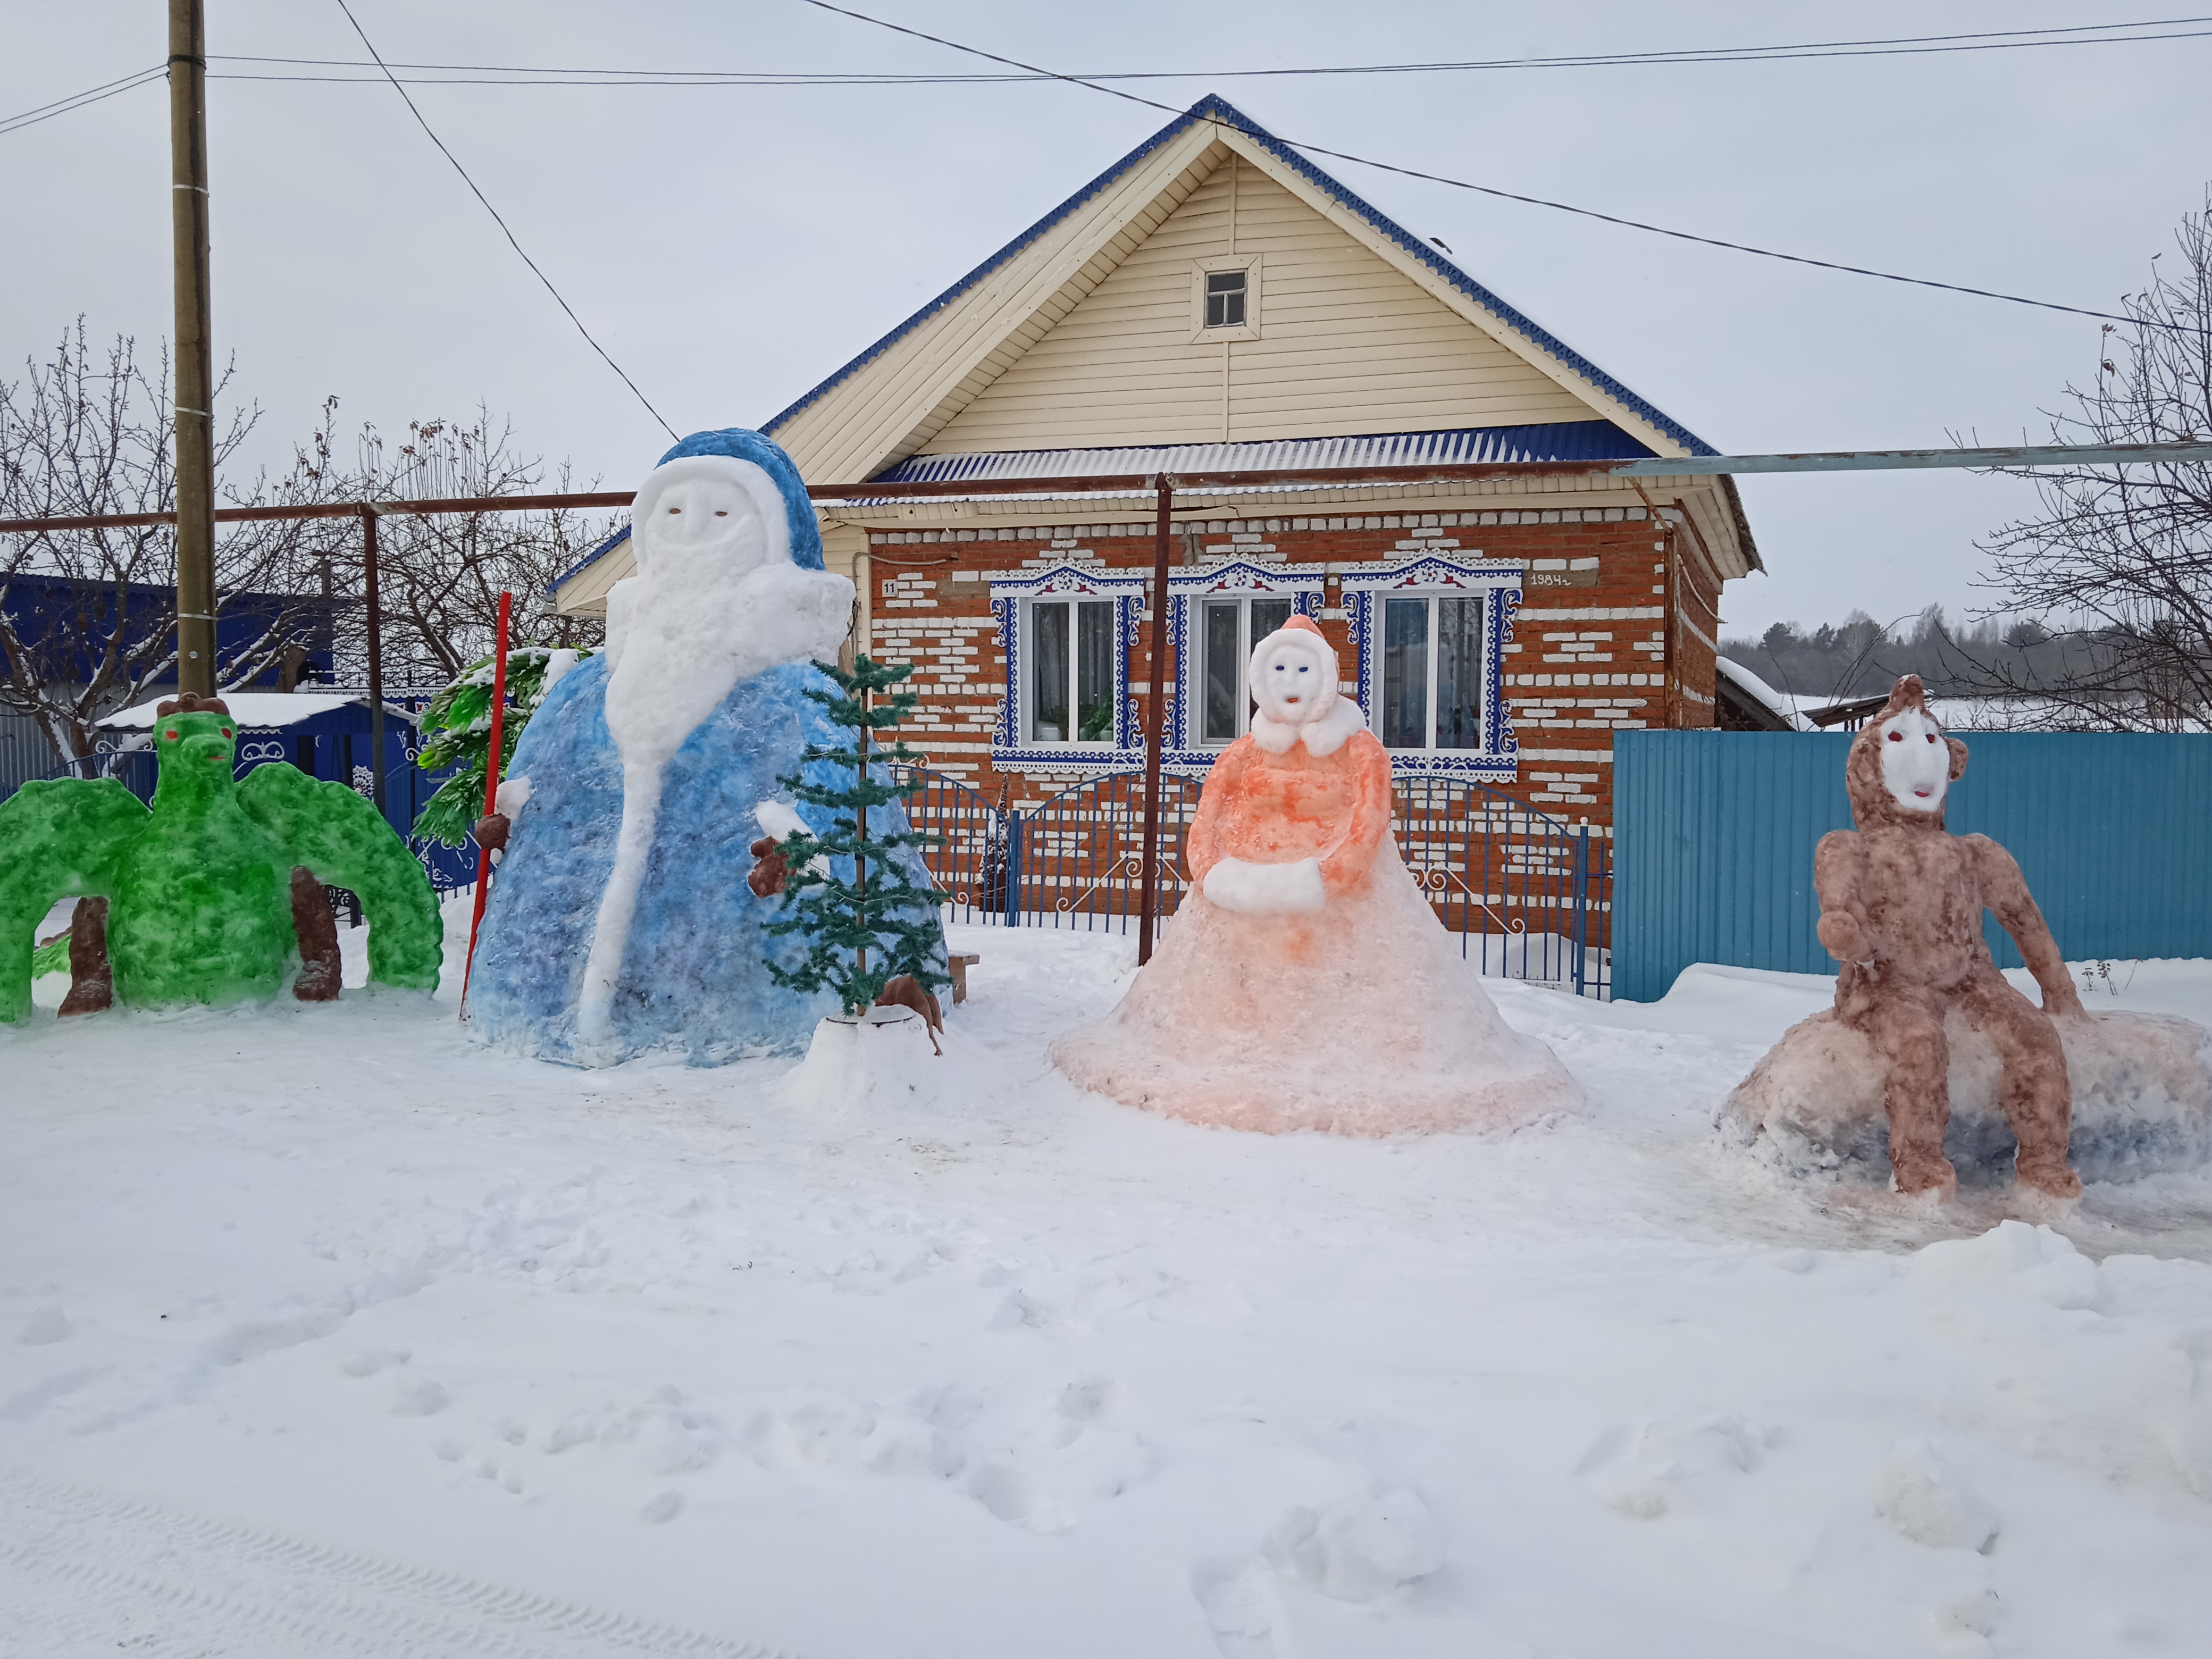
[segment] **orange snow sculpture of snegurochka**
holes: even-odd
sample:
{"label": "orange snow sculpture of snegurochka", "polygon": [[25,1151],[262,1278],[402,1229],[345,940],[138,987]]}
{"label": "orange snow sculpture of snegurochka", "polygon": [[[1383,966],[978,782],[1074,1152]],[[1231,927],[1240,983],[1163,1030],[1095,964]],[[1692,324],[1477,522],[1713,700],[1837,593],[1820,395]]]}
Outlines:
{"label": "orange snow sculpture of snegurochka", "polygon": [[1390,760],[1356,706],[1339,696],[1337,658],[1312,622],[1297,616],[1253,651],[1251,731],[1223,752],[1209,775],[1186,847],[1191,886],[1154,956],[1114,1012],[1054,1042],[1050,1058],[1075,1082],[1129,1104],[1194,1122],[1265,1132],[1314,1129],[1361,1136],[1512,1127],[1577,1103],[1578,1091],[1547,1048],[1507,1028],[1401,861],[1390,831]]}

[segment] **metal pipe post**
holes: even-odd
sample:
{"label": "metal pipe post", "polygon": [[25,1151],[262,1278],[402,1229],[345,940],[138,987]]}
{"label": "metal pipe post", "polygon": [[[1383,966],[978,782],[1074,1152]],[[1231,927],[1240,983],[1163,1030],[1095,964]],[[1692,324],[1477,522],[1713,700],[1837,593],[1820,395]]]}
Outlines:
{"label": "metal pipe post", "polygon": [[175,346],[174,449],[179,691],[211,697],[216,689],[211,352],[209,262],[210,244],[205,123],[205,47],[202,0],[170,0],[167,72],[171,107],[173,292]]}
{"label": "metal pipe post", "polygon": [[1168,580],[1174,479],[1164,472],[1156,477],[1157,501],[1155,557],[1152,595],[1149,694],[1146,715],[1146,799],[1143,836],[1138,961],[1140,966],[1150,961],[1155,934],[1155,910],[1158,895],[1161,762],[1164,728],[1164,714]]}
{"label": "metal pipe post", "polygon": [[379,593],[378,511],[372,504],[362,508],[363,524],[367,662],[370,708],[370,738],[373,801],[380,815],[385,811],[385,717],[382,684],[380,610]]}

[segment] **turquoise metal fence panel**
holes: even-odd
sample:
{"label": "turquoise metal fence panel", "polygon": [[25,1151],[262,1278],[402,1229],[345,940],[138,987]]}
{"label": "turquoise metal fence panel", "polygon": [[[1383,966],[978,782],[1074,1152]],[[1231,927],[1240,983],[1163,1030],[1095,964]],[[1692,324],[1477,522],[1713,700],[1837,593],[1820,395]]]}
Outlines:
{"label": "turquoise metal fence panel", "polygon": [[[1662,997],[1681,969],[1695,961],[1822,974],[1835,968],[1816,939],[1811,858],[1820,835],[1851,825],[1842,775],[1850,735],[1625,731],[1615,737],[1615,880],[1613,943],[1616,997],[1644,1001]],[[1986,833],[2015,856],[2066,957],[2073,960],[2207,957],[2212,949],[2212,735],[1968,733],[1969,769],[1951,788],[1946,823],[1955,834]],[[1991,917],[1984,930],[2000,966],[2019,966],[2021,957]]]}

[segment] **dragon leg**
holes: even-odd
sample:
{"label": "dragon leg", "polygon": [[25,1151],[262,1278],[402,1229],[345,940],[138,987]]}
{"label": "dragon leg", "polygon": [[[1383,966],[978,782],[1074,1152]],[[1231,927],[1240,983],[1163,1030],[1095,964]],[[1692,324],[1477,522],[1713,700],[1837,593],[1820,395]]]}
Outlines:
{"label": "dragon leg", "polygon": [[58,1012],[64,1018],[106,1010],[113,1005],[113,975],[106,945],[106,923],[110,901],[104,896],[80,897],[74,908],[69,938],[69,954],[71,986]]}
{"label": "dragon leg", "polygon": [[293,860],[310,870],[318,881],[349,889],[359,895],[372,930],[368,942],[370,978],[375,982],[429,991],[436,988],[442,960],[443,928],[435,898],[420,863],[372,805],[343,783],[312,780],[289,765],[279,763],[256,767],[238,786],[240,805],[275,835]]}
{"label": "dragon leg", "polygon": [[119,781],[108,779],[33,781],[0,802],[0,1024],[21,1020],[31,1012],[30,976],[34,932],[47,912],[60,897],[112,891],[124,854],[150,821],[148,810]]}
{"label": "dragon leg", "polygon": [[301,967],[294,986],[294,996],[300,1001],[330,1001],[339,998],[343,972],[335,921],[323,884],[306,866],[295,866],[290,873],[290,898],[294,925],[301,958]]}

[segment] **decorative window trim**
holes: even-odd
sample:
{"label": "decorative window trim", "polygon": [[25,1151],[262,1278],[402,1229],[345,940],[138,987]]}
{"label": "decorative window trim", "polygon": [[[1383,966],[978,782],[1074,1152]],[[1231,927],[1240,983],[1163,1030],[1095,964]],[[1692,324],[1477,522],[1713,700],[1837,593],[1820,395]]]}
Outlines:
{"label": "decorative window trim", "polygon": [[[1256,340],[1261,337],[1264,256],[1256,253],[1246,255],[1226,255],[1191,261],[1191,290],[1190,343]],[[1208,327],[1206,323],[1206,276],[1240,270],[1246,274],[1246,313],[1243,325]]]}
{"label": "decorative window trim", "polygon": [[[1064,564],[1028,575],[994,575],[989,581],[990,604],[1006,666],[1000,707],[993,732],[990,758],[994,769],[1040,773],[1087,773],[1143,764],[1143,732],[1134,708],[1129,672],[1130,653],[1137,644],[1148,578],[1145,574],[1116,574],[1102,569]],[[1117,605],[1113,675],[1115,690],[1114,732],[1112,744],[1032,744],[1022,736],[1022,690],[1026,646],[1019,620],[1024,603],[1042,598],[1107,599]]]}
{"label": "decorative window trim", "polygon": [[1517,780],[1518,747],[1503,690],[1504,654],[1522,599],[1524,574],[1520,566],[1467,563],[1434,556],[1412,560],[1346,566],[1340,580],[1344,607],[1356,653],[1360,705],[1370,716],[1380,703],[1381,653],[1376,647],[1376,598],[1393,593],[1425,597],[1481,592],[1486,597],[1483,715],[1483,747],[1478,750],[1389,750],[1394,776],[1439,776],[1479,782],[1510,782]]}
{"label": "decorative window trim", "polygon": [[1188,715],[1198,705],[1198,653],[1189,647],[1193,601],[1212,596],[1288,595],[1294,612],[1318,621],[1324,604],[1326,565],[1266,565],[1234,560],[1170,573],[1169,579],[1169,635],[1176,672],[1162,755],[1163,769],[1193,775],[1208,771],[1223,748],[1199,744],[1192,738]]}

